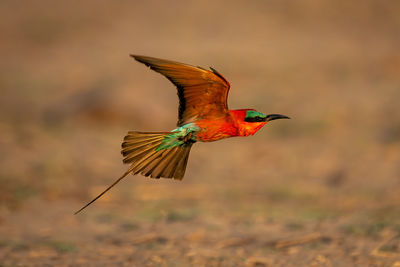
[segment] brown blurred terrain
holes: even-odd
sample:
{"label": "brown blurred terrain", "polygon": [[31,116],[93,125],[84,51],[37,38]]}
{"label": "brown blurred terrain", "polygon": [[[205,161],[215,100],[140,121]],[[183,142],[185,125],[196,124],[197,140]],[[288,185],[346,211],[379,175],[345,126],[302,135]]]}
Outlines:
{"label": "brown blurred terrain", "polygon": [[[400,1],[280,1],[62,1],[4,1],[0,2],[1,59],[0,64],[0,266],[344,266],[400,266]],[[293,118],[289,121],[275,121],[250,138],[234,138],[213,143],[196,144],[192,150],[184,181],[154,180],[139,176],[130,176],[82,214],[76,216],[72,213],[100,192],[126,170],[119,151],[122,138],[130,130],[163,131],[173,129],[176,122],[178,102],[175,89],[165,78],[131,59],[129,53],[165,58],[205,67],[212,66],[224,75],[232,85],[229,100],[230,109],[253,108],[266,113],[281,113]]]}

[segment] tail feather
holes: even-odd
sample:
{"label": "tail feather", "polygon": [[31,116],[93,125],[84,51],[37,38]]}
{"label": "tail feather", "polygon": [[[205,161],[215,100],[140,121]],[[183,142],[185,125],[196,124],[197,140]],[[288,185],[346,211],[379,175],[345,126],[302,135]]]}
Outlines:
{"label": "tail feather", "polygon": [[190,151],[190,147],[185,147],[182,152],[184,154],[181,156],[176,168],[175,167],[174,177],[181,177],[183,178],[185,170],[187,165],[189,153]]}
{"label": "tail feather", "polygon": [[171,132],[152,133],[130,131],[124,139],[121,152],[124,157],[124,163],[130,163],[133,174],[140,174],[154,178],[172,178],[182,180],[186,169],[190,149],[193,143],[191,142],[178,144],[169,148],[159,150],[160,146],[167,136],[171,134]]}
{"label": "tail feather", "polygon": [[102,196],[113,187],[129,174],[132,171],[130,167],[120,178],[119,178],[115,181],[101,193],[98,195],[93,199],[81,208],[74,213],[76,215],[89,206]]}
{"label": "tail feather", "polygon": [[142,172],[147,176],[153,175],[153,177],[158,178],[158,173],[155,172],[155,169],[162,160],[163,159],[160,154],[157,158],[156,158],[146,166],[142,169]]}
{"label": "tail feather", "polygon": [[122,149],[121,153],[125,156],[129,154],[135,150],[141,149],[152,146],[153,145],[158,145],[160,140],[157,139],[155,140],[144,141],[136,143],[132,143],[124,142],[123,145],[124,145]]}
{"label": "tail feather", "polygon": [[164,136],[163,135],[167,134],[170,132],[162,133],[156,133],[158,134],[153,133],[149,133],[146,135],[148,133],[141,132],[134,132],[130,131],[124,138],[124,143],[123,141],[122,147],[126,147],[126,146],[134,144],[147,143],[151,141],[152,140],[156,141],[157,140],[163,139]]}
{"label": "tail feather", "polygon": [[127,136],[125,136],[121,152],[124,157],[124,163],[131,163],[130,167],[123,175],[96,197],[80,209],[74,213],[77,214],[90,205],[103,195],[125,177],[130,173],[135,174],[141,173],[145,176],[149,176],[153,178],[158,178],[162,177],[166,178],[183,179],[189,155],[193,141],[185,142],[173,139],[167,141],[180,141],[168,148],[159,149],[163,141],[172,132],[156,133],[134,132],[129,132]]}
{"label": "tail feather", "polygon": [[171,162],[175,156],[176,153],[175,148],[173,148],[168,150],[163,157],[163,160],[159,161],[157,165],[152,172],[154,174],[155,178],[166,177],[166,178],[170,178],[170,177],[166,171],[166,169]]}
{"label": "tail feather", "polygon": [[150,153],[155,151],[159,144],[160,143],[156,143],[156,144],[146,146],[137,148],[133,148],[129,153],[126,153],[125,157],[123,160],[124,163],[129,163],[136,164],[136,165],[142,160],[143,160],[148,157]]}
{"label": "tail feather", "polygon": [[133,169],[134,169],[133,173],[136,174],[141,173],[148,165],[152,164],[154,160],[160,157],[161,157],[161,153],[159,151],[153,150],[149,150],[151,151],[146,151],[143,157],[139,159],[138,160],[138,161],[132,164]]}
{"label": "tail feather", "polygon": [[[164,170],[166,170],[165,171],[164,175],[168,178],[170,178],[174,176],[174,174],[176,167],[178,160],[179,162],[180,157],[177,156],[178,151],[173,151],[174,155],[167,164],[167,165]],[[177,148],[174,148],[174,150],[177,150]]]}
{"label": "tail feather", "polygon": [[124,138],[124,142],[122,144],[122,150],[121,152],[124,157],[123,163],[131,163],[136,162],[141,159],[150,152],[156,149],[160,145],[166,134],[167,133],[150,133],[146,137],[146,133],[138,132],[129,132],[127,136]]}

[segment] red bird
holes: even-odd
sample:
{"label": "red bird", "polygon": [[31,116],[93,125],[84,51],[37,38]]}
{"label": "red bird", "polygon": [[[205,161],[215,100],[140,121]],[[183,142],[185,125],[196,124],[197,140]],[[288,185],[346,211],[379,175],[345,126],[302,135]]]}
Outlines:
{"label": "red bird", "polygon": [[169,132],[142,132],[132,131],[127,134],[124,139],[121,152],[124,157],[123,162],[131,165],[129,169],[117,180],[103,192],[74,214],[78,213],[95,201],[130,173],[134,175],[140,174],[154,178],[171,178],[182,180],[184,176],[190,150],[193,144],[198,141],[205,142],[215,141],[229,137],[253,135],[268,122],[277,119],[289,119],[289,117],[278,114],[264,114],[251,109],[228,110],[227,98],[230,87],[229,82],[218,72],[210,67],[211,71],[198,67],[172,61],[142,56],[130,55],[135,59],[163,75],[177,87],[179,99],[179,110],[177,128]]}

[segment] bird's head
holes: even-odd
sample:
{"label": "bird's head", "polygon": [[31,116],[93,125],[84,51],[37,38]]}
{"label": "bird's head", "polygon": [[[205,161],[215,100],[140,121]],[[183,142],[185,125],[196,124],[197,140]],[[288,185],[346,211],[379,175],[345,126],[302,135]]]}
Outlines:
{"label": "bird's head", "polygon": [[240,134],[244,136],[252,135],[254,134],[267,123],[273,120],[282,119],[291,119],[287,116],[278,114],[265,114],[257,111],[253,109],[243,109],[241,110],[235,110],[234,115],[236,119],[239,123],[238,123]]}

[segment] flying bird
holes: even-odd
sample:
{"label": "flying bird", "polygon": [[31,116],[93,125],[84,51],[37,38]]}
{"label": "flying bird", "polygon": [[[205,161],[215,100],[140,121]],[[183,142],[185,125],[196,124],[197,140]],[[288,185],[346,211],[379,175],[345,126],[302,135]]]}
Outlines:
{"label": "flying bird", "polygon": [[179,99],[178,119],[177,127],[171,131],[161,132],[148,132],[130,131],[123,140],[122,147],[123,162],[130,165],[129,169],[118,179],[99,195],[75,213],[77,214],[99,198],[130,173],[134,175],[140,174],[154,178],[170,178],[182,180],[184,176],[190,151],[193,144],[197,142],[210,142],[231,137],[253,135],[267,123],[277,119],[289,119],[288,116],[277,114],[265,114],[252,109],[228,110],[227,98],[230,87],[229,83],[219,72],[212,68],[208,70],[203,68],[168,60],[144,56],[132,55],[130,56],[149,67],[153,70],[163,75],[176,86]]}

